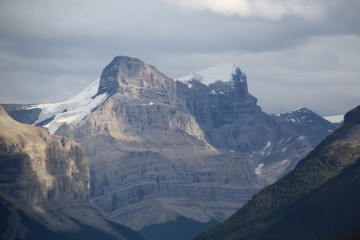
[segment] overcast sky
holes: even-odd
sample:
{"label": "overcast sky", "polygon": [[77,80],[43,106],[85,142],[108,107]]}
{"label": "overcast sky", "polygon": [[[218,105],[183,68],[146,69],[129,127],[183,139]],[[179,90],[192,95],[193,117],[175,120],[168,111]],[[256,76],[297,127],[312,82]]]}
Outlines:
{"label": "overcast sky", "polygon": [[324,116],[342,114],[360,104],[360,0],[354,0],[92,0],[0,0],[0,103],[40,103],[62,101],[71,97],[100,77],[102,69],[117,55],[125,55],[139,58],[146,62],[155,66],[166,75],[175,78],[222,63],[233,63],[240,67],[247,75],[250,92],[259,99],[258,103],[265,112],[272,113],[286,112],[299,107],[305,106]]}

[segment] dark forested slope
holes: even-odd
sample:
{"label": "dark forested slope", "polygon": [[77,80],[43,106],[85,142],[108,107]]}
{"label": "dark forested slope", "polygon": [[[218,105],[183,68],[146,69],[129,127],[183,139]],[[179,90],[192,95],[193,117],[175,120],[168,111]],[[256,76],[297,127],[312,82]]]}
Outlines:
{"label": "dark forested slope", "polygon": [[360,226],[360,114],[360,106],[346,114],[343,126],[325,140],[298,164],[296,168],[285,177],[274,184],[264,189],[228,220],[200,235],[196,240],[225,239],[264,239],[268,240],[293,239],[312,239],[322,236],[338,236],[350,234],[353,229]]}

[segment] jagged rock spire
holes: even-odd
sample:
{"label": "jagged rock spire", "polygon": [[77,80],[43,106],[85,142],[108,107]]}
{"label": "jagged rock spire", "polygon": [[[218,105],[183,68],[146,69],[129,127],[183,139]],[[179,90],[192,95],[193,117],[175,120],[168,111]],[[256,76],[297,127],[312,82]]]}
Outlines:
{"label": "jagged rock spire", "polygon": [[242,72],[239,67],[236,67],[236,68],[233,74],[232,75],[232,79],[234,82],[234,86],[239,97],[244,97],[248,95],[248,91],[247,80],[245,73]]}

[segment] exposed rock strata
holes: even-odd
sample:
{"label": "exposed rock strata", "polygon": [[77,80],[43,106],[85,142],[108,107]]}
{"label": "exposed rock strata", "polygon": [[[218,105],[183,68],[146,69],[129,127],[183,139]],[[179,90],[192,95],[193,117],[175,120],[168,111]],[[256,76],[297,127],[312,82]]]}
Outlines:
{"label": "exposed rock strata", "polygon": [[106,217],[96,206],[89,201],[89,173],[88,162],[80,146],[68,137],[49,135],[46,130],[33,126],[19,123],[10,118],[0,105],[0,207],[2,227],[0,233],[3,239],[96,239],[126,239],[123,234],[136,237],[132,239],[141,239],[141,237]]}
{"label": "exposed rock strata", "polygon": [[[57,134],[73,137],[79,142],[90,160],[91,199],[114,218],[134,229],[142,229],[149,225],[173,221],[179,216],[200,222],[207,222],[213,219],[220,221],[228,217],[245,203],[254,193],[267,184],[284,175],[324,137],[335,129],[315,113],[307,113],[312,121],[292,122],[292,115],[275,116],[264,113],[257,104],[257,99],[248,92],[246,75],[238,68],[231,66],[232,71],[227,78],[206,85],[195,76],[185,83],[168,78],[154,67],[134,58],[120,56],[115,58],[104,70],[101,76],[99,87],[93,98],[103,94],[109,97],[96,107],[82,121],[72,124],[64,124],[57,130]],[[322,129],[316,134],[305,129],[314,129]],[[299,112],[297,116],[301,118],[303,113]]]}
{"label": "exposed rock strata", "polygon": [[232,66],[233,71],[226,76],[229,80],[224,82],[220,80],[210,83],[206,81],[206,76],[196,73],[186,77],[180,78],[183,82],[178,82],[178,90],[186,99],[187,107],[198,123],[203,132],[207,142],[220,151],[230,151],[237,154],[247,154],[256,166],[258,176],[270,183],[294,168],[298,161],[326,136],[335,130],[335,126],[315,113],[305,108],[277,116],[264,113],[257,104],[257,99],[248,92],[247,77],[238,67]]}
{"label": "exposed rock strata", "polygon": [[[246,155],[221,154],[204,140],[204,133],[195,119],[187,110],[186,101],[177,91],[178,86],[176,82],[159,72],[153,67],[137,60],[135,65],[127,65],[128,58],[117,57],[110,65],[117,65],[104,69],[118,69],[119,72],[113,72],[118,82],[118,91],[77,125],[65,125],[59,129],[57,133],[74,137],[81,143],[91,162],[91,197],[94,202],[117,220],[135,229],[140,229],[149,225],[174,220],[180,215],[197,221],[206,222],[212,219],[223,219],[227,217],[263,185],[254,172],[250,159]],[[100,80],[100,89],[112,77],[103,73],[108,78]]]}
{"label": "exposed rock strata", "polygon": [[186,84],[168,78],[152,66],[145,64],[140,60],[127,57],[116,57],[103,71],[98,94],[106,92],[113,95],[77,125],[63,125],[56,133],[73,137],[80,143],[89,157],[91,168],[91,197],[94,202],[112,216],[133,229],[141,229],[149,225],[171,221],[181,216],[197,221],[206,222],[212,219],[223,220],[240,207],[256,192],[267,183],[271,182],[294,167],[299,159],[312,149],[312,142],[300,132],[284,128],[280,122],[286,120],[280,117],[272,116],[262,112],[260,107],[256,105],[257,99],[248,93],[246,77],[237,67],[230,82],[218,82],[207,86],[195,80],[190,87]]}

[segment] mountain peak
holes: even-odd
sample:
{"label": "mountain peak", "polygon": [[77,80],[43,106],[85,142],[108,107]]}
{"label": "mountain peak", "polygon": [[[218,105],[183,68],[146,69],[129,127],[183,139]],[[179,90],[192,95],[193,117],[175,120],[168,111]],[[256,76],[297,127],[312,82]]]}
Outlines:
{"label": "mountain peak", "polygon": [[218,65],[196,72],[182,77],[180,77],[176,79],[182,82],[187,83],[195,80],[203,84],[208,85],[212,84],[218,81],[226,82],[233,81],[239,81],[246,82],[246,78],[245,74],[241,72],[240,68],[235,65],[236,64],[227,63],[223,63]]}
{"label": "mountain peak", "polygon": [[328,121],[319,115],[308,108],[304,107],[300,107],[300,108],[295,109],[290,112],[289,112],[277,115],[287,120],[296,123],[309,123],[313,124],[316,122],[327,125],[330,124],[329,126],[332,125]]}
{"label": "mountain peak", "polygon": [[99,88],[96,96],[105,93],[111,95],[118,91],[119,87],[119,83],[118,80],[120,76],[119,75],[127,76],[132,77],[136,77],[141,70],[145,68],[145,63],[139,59],[126,56],[117,56],[106,66],[101,75]]}
{"label": "mountain peak", "polygon": [[241,71],[239,67],[234,64],[227,63],[223,63],[213,67],[196,72],[176,79],[188,85],[191,89],[193,85],[199,83],[208,86],[211,90],[213,94],[223,94],[230,91],[234,93],[236,97],[244,97],[248,96],[248,92],[247,79],[246,74]]}
{"label": "mountain peak", "polygon": [[295,109],[292,111],[290,112],[292,113],[296,112],[303,113],[315,113],[313,111],[306,107],[302,107]]}

